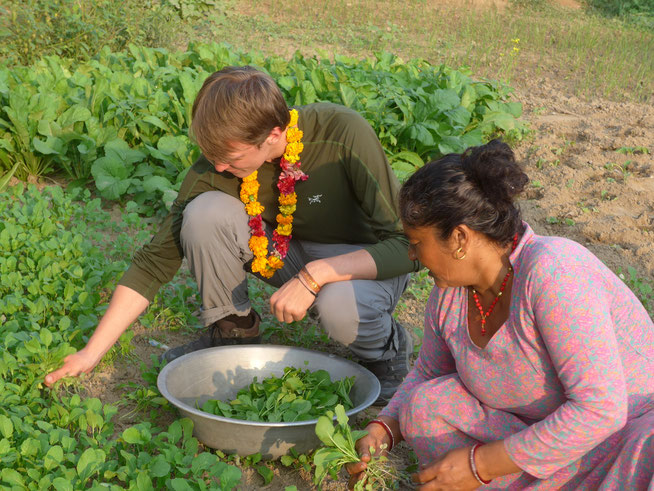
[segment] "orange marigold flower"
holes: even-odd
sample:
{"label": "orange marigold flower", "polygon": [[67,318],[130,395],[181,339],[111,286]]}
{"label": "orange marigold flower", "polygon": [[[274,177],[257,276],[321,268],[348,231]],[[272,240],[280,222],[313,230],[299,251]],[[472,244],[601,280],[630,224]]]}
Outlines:
{"label": "orange marigold flower", "polygon": [[280,269],[282,268],[284,264],[282,260],[276,256],[271,255],[268,259],[268,265],[272,268],[276,270],[276,269]]}
{"label": "orange marigold flower", "polygon": [[280,205],[279,208],[280,212],[285,215],[290,215],[295,212],[296,208],[295,204],[291,205]]}
{"label": "orange marigold flower", "polygon": [[258,236],[252,235],[248,242],[249,248],[258,256],[265,255],[267,254],[268,240],[267,236]]}
{"label": "orange marigold flower", "polygon": [[288,143],[292,143],[299,142],[303,136],[303,132],[297,128],[295,127],[289,127],[287,130],[286,138]]}
{"label": "orange marigold flower", "polygon": [[250,202],[245,205],[246,210],[247,214],[251,216],[255,216],[261,214],[264,210],[265,208],[257,201],[253,201],[255,202]]}
{"label": "orange marigold flower", "polygon": [[[293,193],[287,194],[280,194],[279,198],[278,199],[280,205],[293,205],[297,203],[297,195],[294,191]],[[288,215],[286,214],[282,212],[282,214]]]}
{"label": "orange marigold flower", "polygon": [[293,109],[289,111],[290,113],[290,119],[289,126],[296,126],[298,122],[299,114],[297,110]]}
{"label": "orange marigold flower", "polygon": [[292,224],[293,220],[293,215],[285,216],[281,214],[278,214],[276,218],[276,219],[279,224]]}

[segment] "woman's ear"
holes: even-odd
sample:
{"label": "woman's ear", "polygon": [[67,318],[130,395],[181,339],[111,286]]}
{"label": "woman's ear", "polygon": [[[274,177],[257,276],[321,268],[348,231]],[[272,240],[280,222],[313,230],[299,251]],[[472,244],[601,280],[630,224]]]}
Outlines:
{"label": "woman's ear", "polygon": [[471,229],[467,226],[462,224],[456,226],[453,231],[451,235],[453,244],[456,249],[461,248],[466,251],[471,242]]}

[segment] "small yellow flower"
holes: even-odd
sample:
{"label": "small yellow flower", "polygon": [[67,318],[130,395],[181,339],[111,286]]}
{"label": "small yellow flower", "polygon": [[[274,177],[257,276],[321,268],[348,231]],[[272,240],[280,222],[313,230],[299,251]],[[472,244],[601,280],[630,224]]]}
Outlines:
{"label": "small yellow flower", "polygon": [[293,109],[294,110],[290,110],[290,119],[289,126],[291,127],[296,126],[298,122],[299,114],[297,110]]}
{"label": "small yellow flower", "polygon": [[290,215],[296,211],[296,205],[280,205],[279,208],[280,212],[285,215]]}
{"label": "small yellow flower", "polygon": [[518,53],[520,50],[521,49],[517,47],[513,47],[513,52]]}
{"label": "small yellow flower", "polygon": [[291,234],[292,230],[292,225],[288,224],[279,224],[276,229],[279,234],[282,235],[287,236]]}
{"label": "small yellow flower", "polygon": [[[287,194],[280,194],[279,198],[278,199],[280,205],[293,205],[297,203],[297,195],[294,191],[293,193]],[[284,213],[283,213],[281,214],[288,215]]]}
{"label": "small yellow flower", "polygon": [[514,38],[516,39],[512,39],[512,42],[516,44],[517,44],[521,41],[520,40],[519,38]]}
{"label": "small yellow flower", "polygon": [[250,202],[245,204],[246,211],[248,215],[253,216],[259,215],[263,212],[265,208],[257,201],[253,201],[255,202]]}

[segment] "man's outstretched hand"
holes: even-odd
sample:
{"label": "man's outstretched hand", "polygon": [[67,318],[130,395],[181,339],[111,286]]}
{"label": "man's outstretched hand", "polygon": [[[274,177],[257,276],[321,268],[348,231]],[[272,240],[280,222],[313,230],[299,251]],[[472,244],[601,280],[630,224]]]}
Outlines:
{"label": "man's outstretched hand", "polygon": [[46,386],[52,387],[55,382],[65,377],[72,376],[78,376],[83,373],[90,373],[99,361],[96,357],[92,357],[82,349],[75,353],[69,355],[64,359],[64,363],[62,367],[53,371],[46,376],[44,381]]}

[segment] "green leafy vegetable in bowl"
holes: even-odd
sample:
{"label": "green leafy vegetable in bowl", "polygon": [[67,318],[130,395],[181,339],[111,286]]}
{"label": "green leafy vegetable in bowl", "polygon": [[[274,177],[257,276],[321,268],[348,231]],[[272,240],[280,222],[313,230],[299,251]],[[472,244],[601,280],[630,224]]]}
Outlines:
{"label": "green leafy vegetable in bowl", "polygon": [[308,369],[304,370],[292,367],[285,367],[282,377],[271,376],[260,381],[255,376],[252,383],[238,392],[235,399],[228,402],[211,399],[198,408],[205,412],[229,418],[261,422],[284,422],[305,421],[317,418],[340,404],[349,410],[354,406],[348,395],[354,383],[355,377],[349,377],[333,382],[328,372],[324,370],[312,371]]}

